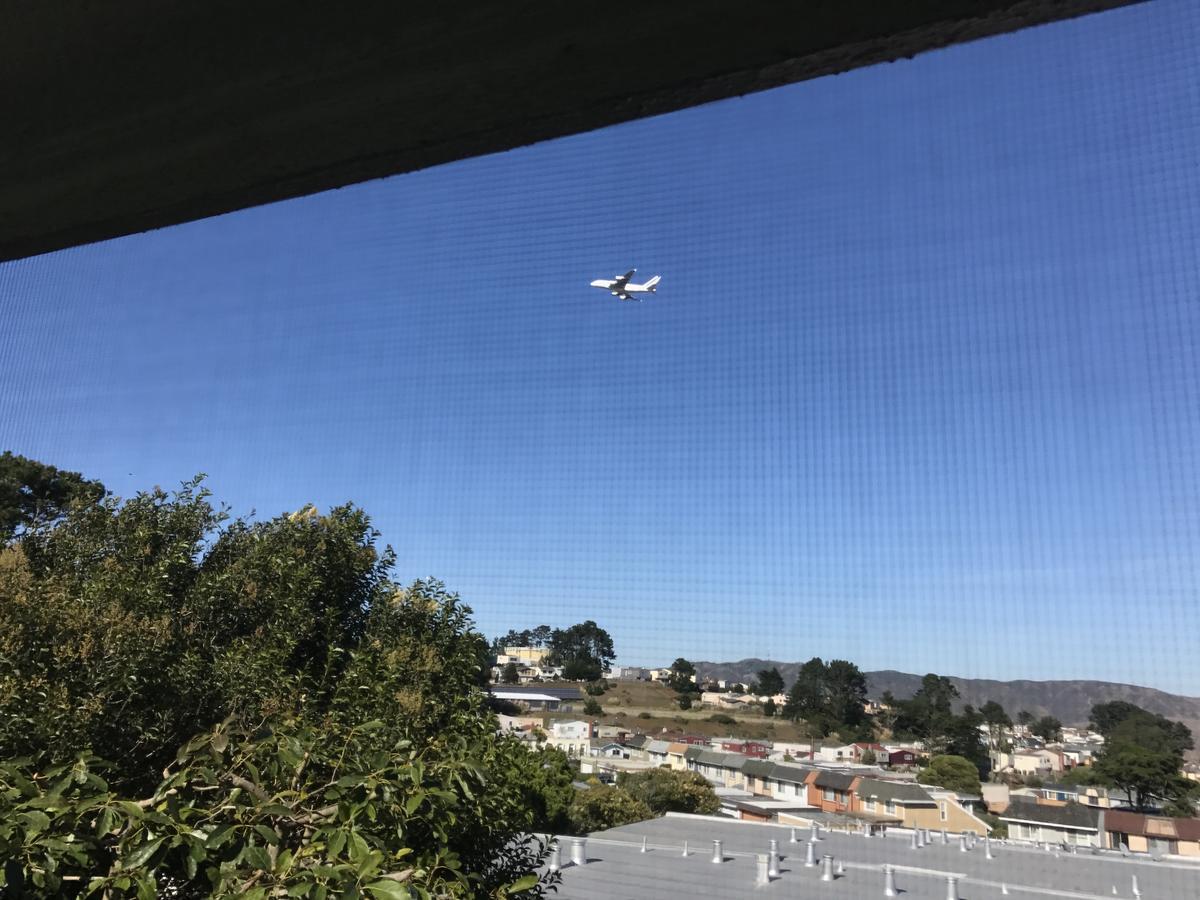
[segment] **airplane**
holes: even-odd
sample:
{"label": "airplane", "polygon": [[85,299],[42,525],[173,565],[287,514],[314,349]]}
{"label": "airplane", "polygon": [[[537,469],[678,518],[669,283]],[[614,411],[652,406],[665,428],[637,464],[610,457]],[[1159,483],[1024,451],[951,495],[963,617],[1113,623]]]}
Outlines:
{"label": "airplane", "polygon": [[636,300],[640,302],[642,298],[633,296],[635,294],[656,293],[656,285],[661,281],[661,276],[657,275],[651,278],[643,284],[630,283],[630,280],[637,270],[632,269],[623,275],[615,276],[613,280],[598,279],[591,282],[590,286],[607,290],[613,295],[624,301]]}

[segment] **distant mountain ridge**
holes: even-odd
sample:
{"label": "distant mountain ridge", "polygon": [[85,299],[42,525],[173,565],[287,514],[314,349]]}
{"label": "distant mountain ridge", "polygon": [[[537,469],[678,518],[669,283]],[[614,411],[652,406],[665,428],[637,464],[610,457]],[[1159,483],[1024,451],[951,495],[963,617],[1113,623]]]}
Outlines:
{"label": "distant mountain ridge", "polygon": [[[959,705],[971,704],[977,708],[989,700],[996,700],[1013,718],[1022,709],[1037,715],[1052,715],[1067,725],[1086,725],[1092,705],[1115,700],[1125,700],[1154,713],[1185,722],[1195,731],[1200,719],[1200,698],[1177,695],[1151,688],[1127,684],[1088,680],[1016,680],[968,679],[949,676],[961,694]],[[728,663],[694,662],[699,678],[749,683],[760,669],[777,667],[790,688],[801,664],[751,658]],[[887,690],[899,699],[907,699],[917,691],[923,676],[891,670],[866,672],[869,696],[876,699]]]}

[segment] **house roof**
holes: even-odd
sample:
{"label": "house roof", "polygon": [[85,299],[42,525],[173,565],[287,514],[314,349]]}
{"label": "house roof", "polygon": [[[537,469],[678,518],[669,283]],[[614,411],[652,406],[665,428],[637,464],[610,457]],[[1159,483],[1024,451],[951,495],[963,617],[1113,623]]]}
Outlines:
{"label": "house roof", "polygon": [[772,761],[759,759],[749,759],[742,765],[742,770],[745,774],[750,775],[764,777],[769,777],[774,769],[778,764]]}
{"label": "house roof", "polygon": [[863,779],[860,783],[856,792],[859,797],[865,799],[872,797],[884,803],[893,802],[903,805],[921,805],[932,806],[936,803],[927,792],[917,784],[902,782],[895,782],[872,779]]}
{"label": "house roof", "polygon": [[813,770],[800,766],[783,763],[774,763],[769,777],[778,781],[797,784],[804,784]]}
{"label": "house roof", "polygon": [[494,689],[490,691],[491,695],[496,698],[504,700],[519,701],[559,702],[562,698],[552,694],[528,691],[517,691],[510,688],[503,689]]}
{"label": "house roof", "polygon": [[624,742],[626,746],[635,749],[643,749],[652,741],[646,734],[635,734],[627,737]]}
{"label": "house roof", "polygon": [[578,688],[568,688],[548,687],[540,685],[526,687],[513,685],[507,685],[501,690],[491,689],[492,693],[496,695],[503,693],[518,693],[547,695],[562,701],[569,701],[582,699],[582,695]]}
{"label": "house roof", "polygon": [[818,787],[844,791],[850,790],[858,776],[851,774],[821,769],[813,783]]}
{"label": "house roof", "polygon": [[1200,818],[1170,818],[1117,810],[1106,810],[1104,822],[1106,831],[1157,838],[1176,839],[1191,841],[1200,841]]}
{"label": "house roof", "polygon": [[686,755],[688,759],[700,764],[721,766],[730,769],[741,770],[748,759],[741,754],[697,748],[692,748],[699,750],[694,756],[690,749]]}
{"label": "house roof", "polygon": [[998,816],[1003,820],[1027,822],[1087,830],[1098,831],[1099,810],[1093,807],[1072,803],[1060,805],[1039,804],[1013,795],[1006,810]]}
{"label": "house roof", "polygon": [[[864,818],[799,809],[789,815],[798,820],[816,820],[824,827],[816,850],[846,864],[846,873],[832,882],[821,882],[817,869],[804,868],[806,825],[759,823],[725,818],[670,814],[595,834],[588,839],[586,866],[564,866],[557,896],[580,900],[649,900],[755,898],[762,900],[858,900],[883,896],[882,864],[897,866],[896,880],[905,900],[946,900],[946,874],[959,873],[959,889],[972,900],[1002,900],[1001,881],[1006,883],[1011,895],[1034,900],[1038,898],[1111,896],[1112,885],[1122,885],[1121,895],[1128,898],[1131,876],[1136,875],[1145,898],[1190,898],[1196,896],[1196,867],[1158,863],[1145,856],[1123,857],[1118,853],[1056,855],[1028,847],[992,844],[992,860],[980,848],[963,853],[956,842],[935,842],[917,851],[910,848],[908,834],[902,832],[865,839],[861,835],[826,829],[824,825],[860,825]],[[772,838],[786,857],[779,876],[766,885],[755,885],[756,854],[765,853]],[[729,800],[778,814],[779,808],[765,799],[738,797]],[[713,840],[722,840],[724,864],[711,864]],[[564,863],[570,856],[571,837],[559,839]],[[682,854],[684,841],[689,842],[689,855]]]}
{"label": "house roof", "polygon": [[651,739],[645,744],[645,750],[649,753],[663,754],[664,755],[668,753],[670,746],[667,742],[659,740]]}

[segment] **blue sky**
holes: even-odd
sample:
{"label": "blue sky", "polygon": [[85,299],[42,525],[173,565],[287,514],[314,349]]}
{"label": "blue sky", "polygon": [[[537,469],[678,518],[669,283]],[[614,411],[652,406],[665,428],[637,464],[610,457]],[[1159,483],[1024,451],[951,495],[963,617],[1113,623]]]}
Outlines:
{"label": "blue sky", "polygon": [[[1170,0],[1089,17],[480,159],[0,266],[0,446],[98,477],[120,495],[206,471],[218,498],[262,514],[352,500],[366,508],[398,554],[401,579],[436,574],[466,598],[484,632],[595,619],[612,632],[621,660],[845,657],[864,667],[1004,678],[1105,678],[1200,695],[1200,354],[1200,63],[1200,7]],[[664,275],[658,295],[643,304],[619,304],[586,283],[631,268]]]}

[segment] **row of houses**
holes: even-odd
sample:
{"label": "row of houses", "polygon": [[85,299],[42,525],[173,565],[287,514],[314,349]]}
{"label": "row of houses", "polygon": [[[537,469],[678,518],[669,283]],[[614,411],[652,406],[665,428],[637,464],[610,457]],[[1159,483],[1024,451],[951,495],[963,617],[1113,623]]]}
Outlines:
{"label": "row of houses", "polygon": [[1013,797],[997,817],[1007,825],[1009,837],[1018,840],[1062,846],[1093,847],[1138,853],[1200,857],[1200,818],[1176,818],[1076,803],[1047,802],[1039,798]]}
{"label": "row of houses", "polygon": [[825,817],[874,830],[891,826],[942,829],[948,832],[986,834],[991,828],[974,810],[980,799],[909,782],[892,781],[848,771],[760,759],[695,747],[685,752],[686,768],[702,775],[719,789],[725,789],[724,797],[732,815],[742,819],[807,825],[817,811]]}

